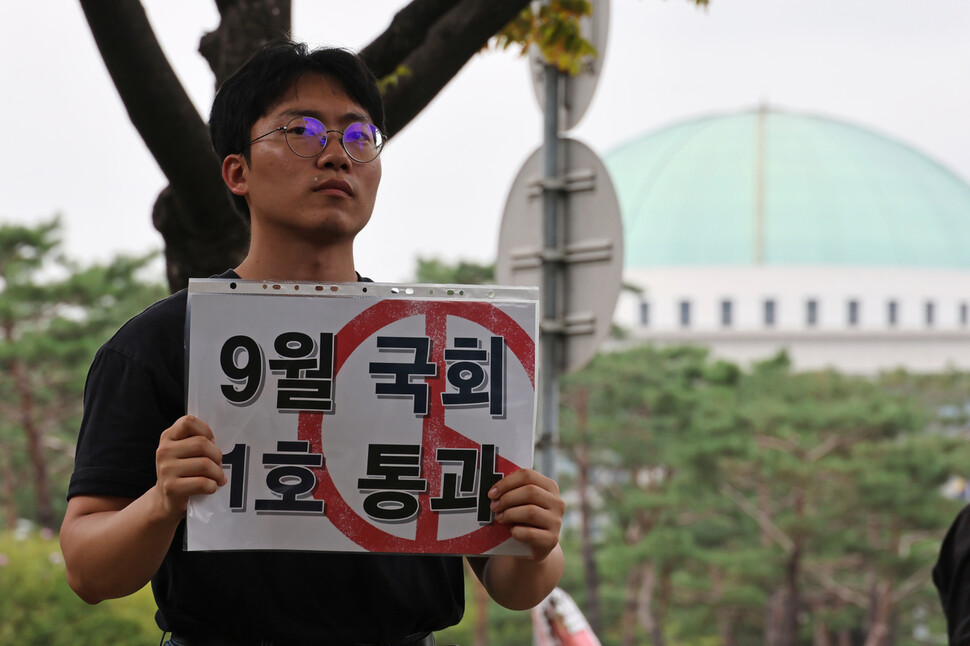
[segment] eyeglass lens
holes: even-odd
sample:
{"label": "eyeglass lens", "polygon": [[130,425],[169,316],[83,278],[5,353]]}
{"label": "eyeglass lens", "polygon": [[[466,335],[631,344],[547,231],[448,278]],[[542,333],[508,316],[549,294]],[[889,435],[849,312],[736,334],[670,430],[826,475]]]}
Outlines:
{"label": "eyeglass lens", "polygon": [[[296,117],[287,124],[285,131],[286,141],[293,152],[302,157],[313,157],[319,154],[326,146],[328,134],[323,123],[313,117]],[[384,142],[384,137],[378,128],[372,124],[361,122],[353,122],[342,132],[342,146],[351,158],[359,162],[368,162],[374,160],[379,154]],[[330,131],[339,137],[341,131]]]}

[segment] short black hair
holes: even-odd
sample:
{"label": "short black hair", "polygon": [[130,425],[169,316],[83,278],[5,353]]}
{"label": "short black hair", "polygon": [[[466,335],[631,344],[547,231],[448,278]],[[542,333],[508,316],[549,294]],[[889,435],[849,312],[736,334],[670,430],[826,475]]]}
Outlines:
{"label": "short black hair", "polygon": [[[231,154],[242,153],[248,160],[251,128],[305,73],[310,72],[332,77],[341,83],[350,97],[364,108],[378,128],[385,131],[385,118],[383,102],[375,77],[358,55],[348,50],[339,48],[319,48],[311,51],[306,44],[289,41],[279,41],[267,45],[259,50],[221,85],[215,96],[209,118],[209,130],[214,149],[220,161]],[[249,209],[243,196],[231,195],[235,207],[245,219],[249,221]]]}

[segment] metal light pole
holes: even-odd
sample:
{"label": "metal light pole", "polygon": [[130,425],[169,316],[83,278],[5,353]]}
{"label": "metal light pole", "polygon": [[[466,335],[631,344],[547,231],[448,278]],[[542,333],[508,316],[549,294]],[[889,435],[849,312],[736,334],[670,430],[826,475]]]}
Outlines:
{"label": "metal light pole", "polygon": [[[546,476],[556,479],[559,436],[559,385],[562,374],[579,369],[593,357],[600,342],[608,335],[619,291],[622,266],[622,225],[618,200],[605,165],[589,147],[576,140],[560,135],[575,127],[590,105],[602,64],[608,28],[608,0],[594,0],[593,16],[582,23],[585,37],[589,39],[601,56],[586,61],[578,76],[569,77],[534,53],[530,61],[533,86],[543,114],[543,142],[523,164],[511,187],[502,220],[495,274],[499,284],[540,286],[540,303],[537,437],[535,468]],[[541,639],[538,622],[534,638]]]}
{"label": "metal light pole", "polygon": [[541,355],[540,379],[541,387],[539,400],[540,416],[540,434],[538,445],[540,452],[539,470],[548,477],[556,479],[556,463],[555,456],[558,440],[559,377],[562,370],[564,298],[566,292],[561,229],[562,185],[559,163],[559,117],[561,74],[555,66],[546,64],[544,78],[544,105],[542,197],[543,201],[542,290],[541,298],[542,320],[540,325]]}

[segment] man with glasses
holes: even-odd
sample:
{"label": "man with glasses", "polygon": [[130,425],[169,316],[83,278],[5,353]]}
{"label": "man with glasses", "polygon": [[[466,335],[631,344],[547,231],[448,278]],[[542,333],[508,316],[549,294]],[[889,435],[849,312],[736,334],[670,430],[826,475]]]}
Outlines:
{"label": "man with glasses", "polygon": [[[460,557],[282,552],[187,552],[183,550],[185,509],[190,495],[211,494],[226,483],[219,450],[206,421],[185,415],[183,342],[186,296],[184,290],[156,304],[129,322],[99,350],[86,383],[84,413],[61,539],[70,586],[87,602],[128,595],[151,581],[159,608],[155,618],[174,646],[238,644],[433,645],[431,632],[458,622],[463,612],[463,571]],[[219,277],[287,281],[338,282],[365,280],[354,269],[353,242],[371,216],[381,175],[383,105],[373,77],[356,55],[337,49],[307,50],[306,46],[286,42],[263,49],[221,86],[210,114],[210,131],[233,202],[251,225],[251,250],[240,265]],[[510,608],[525,609],[538,603],[556,586],[564,567],[558,536],[564,507],[555,482],[532,470],[521,470],[501,480],[490,493],[497,521],[511,525],[512,535],[531,546],[532,558],[476,557],[468,560],[494,600]]]}

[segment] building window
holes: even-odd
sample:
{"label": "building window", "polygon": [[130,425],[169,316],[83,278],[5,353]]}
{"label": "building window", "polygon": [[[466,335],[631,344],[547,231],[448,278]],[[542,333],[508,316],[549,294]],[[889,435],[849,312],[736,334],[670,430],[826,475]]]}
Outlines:
{"label": "building window", "polygon": [[814,299],[809,299],[806,303],[806,325],[809,327],[816,327],[818,324],[818,316],[819,312],[818,301]]}
{"label": "building window", "polygon": [[961,326],[966,327],[970,321],[970,308],[968,308],[968,304],[965,302],[960,304],[959,309],[959,321]]}
{"label": "building window", "polygon": [[691,307],[690,301],[684,300],[679,302],[679,318],[681,328],[686,328],[690,327]]}
{"label": "building window", "polygon": [[892,300],[887,303],[887,322],[890,327],[896,327],[898,323],[898,304],[896,300]]}
{"label": "building window", "polygon": [[847,322],[850,327],[855,327],[859,325],[860,311],[859,300],[848,300],[847,315]]}
{"label": "building window", "polygon": [[927,327],[933,326],[935,321],[935,304],[931,301],[927,301],[925,304],[925,323]]}
{"label": "building window", "polygon": [[649,325],[649,303],[645,301],[640,301],[640,322],[641,326],[646,327]]}
{"label": "building window", "polygon": [[721,301],[721,325],[726,328],[732,326],[733,322],[733,304],[731,300],[726,299]]}
{"label": "building window", "polygon": [[776,320],[776,303],[774,299],[766,299],[764,302],[764,325],[767,327],[774,327]]}

